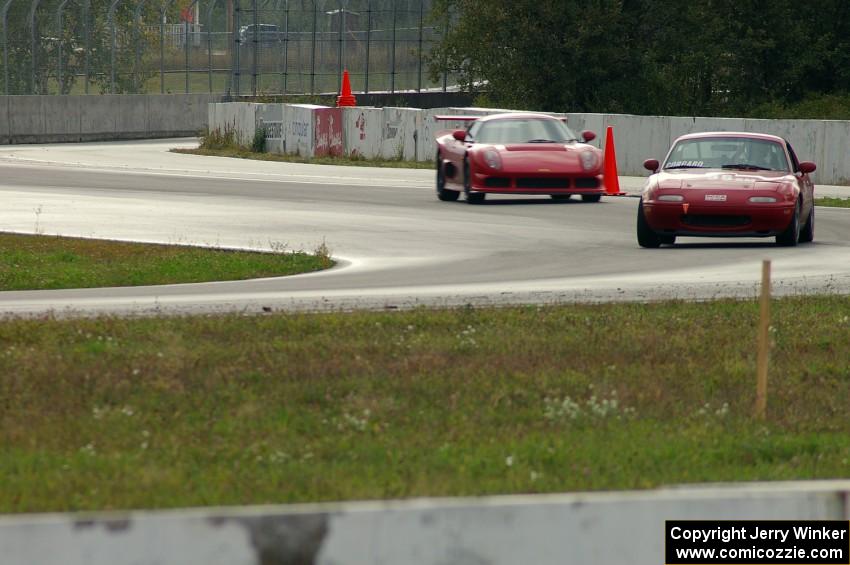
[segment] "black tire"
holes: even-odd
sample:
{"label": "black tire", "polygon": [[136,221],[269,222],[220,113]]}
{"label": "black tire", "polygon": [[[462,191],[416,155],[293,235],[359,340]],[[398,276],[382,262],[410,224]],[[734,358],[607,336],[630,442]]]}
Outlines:
{"label": "black tire", "polygon": [[551,194],[550,197],[554,200],[561,201],[565,201],[570,199],[572,195],[568,194]]}
{"label": "black tire", "polygon": [[662,244],[672,245],[675,244],[676,239],[676,235],[671,235],[659,234],[658,237]]}
{"label": "black tire", "polygon": [[806,223],[800,233],[799,240],[797,240],[801,243],[808,243],[814,241],[815,219],[815,207],[816,206],[812,205],[809,213],[807,219]]}
{"label": "black tire", "polygon": [[639,204],[637,215],[637,238],[639,246],[646,248],[658,248],[662,243],[662,239],[657,233],[652,230],[646,221],[643,211],[642,199]]}
{"label": "black tire", "polygon": [[485,200],[486,194],[474,192],[471,191],[471,176],[468,161],[465,160],[463,169],[464,179],[464,191],[466,202],[469,204],[480,204]]}
{"label": "black tire", "polygon": [[601,199],[601,194],[592,194],[590,195],[582,195],[581,197],[583,202],[591,203],[595,203],[600,201]]}
{"label": "black tire", "polygon": [[451,190],[445,188],[445,176],[440,154],[438,152],[436,160],[436,191],[438,199],[442,201],[454,201],[458,200],[460,194],[459,191]]}
{"label": "black tire", "polygon": [[781,233],[776,236],[776,241],[777,245],[788,247],[796,246],[801,236],[800,221],[800,216],[801,202],[798,201],[792,218],[787,228]]}

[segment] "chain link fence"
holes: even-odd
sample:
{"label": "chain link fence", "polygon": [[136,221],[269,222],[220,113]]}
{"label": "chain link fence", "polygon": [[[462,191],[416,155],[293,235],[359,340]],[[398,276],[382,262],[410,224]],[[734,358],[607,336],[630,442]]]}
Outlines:
{"label": "chain link fence", "polygon": [[2,86],[4,94],[168,93],[219,93],[229,95],[313,94],[338,92],[343,69],[349,69],[353,90],[360,92],[388,92],[446,90],[451,78],[444,74],[434,80],[429,76],[427,56],[433,46],[448,30],[449,20],[437,21],[432,15],[432,0],[0,0],[0,30],[2,34]]}

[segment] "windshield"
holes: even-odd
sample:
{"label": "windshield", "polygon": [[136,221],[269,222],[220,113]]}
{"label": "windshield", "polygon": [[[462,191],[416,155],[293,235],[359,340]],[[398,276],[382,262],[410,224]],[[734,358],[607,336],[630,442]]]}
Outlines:
{"label": "windshield", "polygon": [[473,133],[475,142],[491,144],[538,143],[563,143],[577,140],[576,136],[562,121],[555,119],[519,118],[515,119],[501,119],[478,123],[479,127]]}
{"label": "windshield", "polygon": [[682,140],[677,143],[671,151],[663,168],[667,169],[714,168],[754,170],[766,170],[789,171],[788,161],[781,144],[767,140],[737,137],[713,137]]}

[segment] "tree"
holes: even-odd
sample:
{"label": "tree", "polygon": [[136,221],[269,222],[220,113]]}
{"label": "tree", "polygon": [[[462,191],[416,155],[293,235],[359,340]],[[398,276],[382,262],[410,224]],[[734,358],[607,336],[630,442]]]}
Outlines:
{"label": "tree", "polygon": [[434,18],[451,18],[452,26],[430,58],[431,74],[454,73],[466,90],[486,88],[489,97],[498,104],[549,110],[717,115],[745,112],[766,102],[792,103],[807,96],[850,92],[850,4],[844,0],[822,0],[811,8],[790,0],[695,0],[685,3],[678,0],[596,0],[584,2],[556,0],[437,0]]}

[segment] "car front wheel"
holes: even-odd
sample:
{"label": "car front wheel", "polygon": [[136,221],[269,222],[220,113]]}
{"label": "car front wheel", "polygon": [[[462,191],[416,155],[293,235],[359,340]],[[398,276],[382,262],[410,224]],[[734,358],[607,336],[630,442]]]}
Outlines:
{"label": "car front wheel", "polygon": [[646,248],[658,248],[662,243],[662,239],[658,234],[654,232],[648,224],[644,215],[642,199],[639,204],[637,215],[637,239],[640,246]]}
{"label": "car front wheel", "polygon": [[801,233],[800,226],[800,211],[801,205],[799,201],[798,202],[791,220],[787,228],[776,237],[776,243],[781,246],[791,247],[796,246],[800,238]]}
{"label": "car front wheel", "polygon": [[445,188],[446,183],[444,170],[440,154],[438,153],[436,160],[436,192],[439,200],[444,201],[456,201],[459,196],[459,192]]}
{"label": "car front wheel", "polygon": [[598,202],[602,199],[600,194],[592,194],[588,195],[586,194],[581,197],[583,202],[587,202],[592,203]]}
{"label": "car front wheel", "polygon": [[808,243],[814,241],[815,217],[815,209],[814,205],[812,205],[805,225],[803,229],[801,230],[799,238],[799,242],[804,243]]}
{"label": "car front wheel", "polygon": [[482,193],[472,192],[471,187],[471,173],[468,161],[464,161],[464,167],[463,171],[464,177],[464,190],[466,202],[470,204],[477,204],[481,203],[485,200],[486,194]]}

